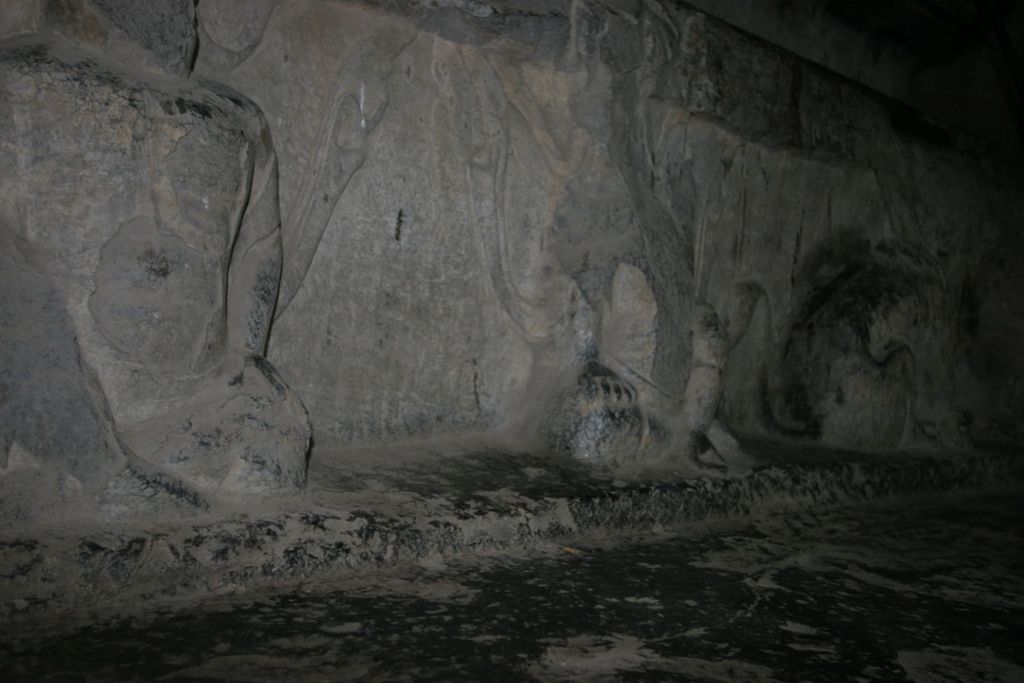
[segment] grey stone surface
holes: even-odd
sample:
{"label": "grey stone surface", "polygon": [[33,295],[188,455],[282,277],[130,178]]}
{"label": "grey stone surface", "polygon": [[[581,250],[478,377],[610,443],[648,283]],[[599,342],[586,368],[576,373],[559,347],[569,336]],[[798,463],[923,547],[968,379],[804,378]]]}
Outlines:
{"label": "grey stone surface", "polygon": [[114,55],[120,62],[155,73],[171,73],[184,77],[190,73],[197,46],[195,27],[195,0],[166,0],[157,4],[144,0],[11,0],[0,11],[0,35],[32,34],[54,34],[63,36],[76,43]]}
{"label": "grey stone surface", "polygon": [[20,8],[31,20],[11,29],[19,8],[4,4],[2,25],[13,32],[0,46],[0,158],[6,171],[0,191],[5,260],[3,278],[11,294],[4,307],[4,458],[14,443],[52,468],[51,476],[72,476],[94,496],[128,459],[138,474],[196,490],[240,492],[295,489],[302,484],[310,428],[303,408],[262,359],[280,279],[281,254],[276,161],[263,116],[251,103],[221,85],[186,79],[195,45],[193,3],[162,4],[106,2],[45,2]]}
{"label": "grey stone surface", "polygon": [[664,445],[665,431],[640,409],[638,390],[608,369],[592,361],[581,372],[574,387],[558,396],[548,416],[551,445],[554,451],[566,454],[586,462],[603,465],[622,465],[636,462]]}
{"label": "grey stone surface", "polygon": [[[863,448],[893,447],[916,436],[956,443],[960,438],[956,415],[942,414],[955,406],[952,368],[945,359],[954,358],[957,326],[944,285],[941,265],[917,249],[882,242],[863,264],[854,255],[835,279],[814,292],[792,333],[782,362],[787,381],[780,399],[788,419],[820,434],[822,440]],[[907,429],[919,430],[920,434],[904,435]],[[917,421],[907,424],[911,414]]]}
{"label": "grey stone surface", "polygon": [[1024,625],[1024,576],[1021,564],[1023,508],[1018,494],[927,498],[756,517],[659,533],[545,544],[528,551],[467,557],[436,555],[403,570],[309,582],[300,587],[230,596],[178,608],[55,620],[0,631],[0,671],[7,680],[65,679],[173,680],[601,681],[898,681],[1015,682],[1024,676],[1019,634]]}
{"label": "grey stone surface", "polygon": [[188,403],[179,409],[147,421],[124,432],[125,443],[162,471],[200,490],[220,495],[264,494],[299,489],[305,484],[306,456],[311,436],[307,416],[301,402],[281,380],[272,365],[260,356],[248,356],[238,373],[211,383]]}
{"label": "grey stone surface", "polygon": [[[110,504],[124,505],[131,495],[151,503],[130,516],[115,514],[98,529],[84,518],[45,528],[12,528],[0,533],[0,565],[9,568],[0,582],[0,612],[6,620],[28,622],[71,610],[79,614],[188,603],[221,595],[312,580],[331,581],[355,573],[367,574],[444,555],[453,556],[491,551],[505,553],[547,542],[573,543],[589,537],[629,534],[773,512],[795,514],[846,502],[878,500],[915,494],[972,490],[1014,491],[1024,482],[1024,463],[1018,453],[963,453],[956,456],[896,453],[870,456],[823,450],[744,443],[749,458],[746,474],[695,478],[691,467],[653,470],[628,481],[572,457],[534,456],[509,450],[484,450],[457,443],[441,446],[336,451],[311,463],[308,485],[302,495],[268,500],[258,507],[212,501],[209,506],[175,510],[164,500],[169,494],[123,482]],[[165,506],[159,514],[152,511],[154,501]]]}
{"label": "grey stone surface", "polygon": [[4,322],[0,351],[3,355],[2,393],[5,398],[0,425],[3,437],[0,449],[5,456],[15,443],[28,452],[52,459],[53,463],[81,481],[101,482],[122,459],[111,441],[109,414],[95,378],[82,365],[73,330],[59,292],[47,278],[32,270],[20,258],[13,242],[4,239],[0,285],[5,293],[0,309]]}
{"label": "grey stone surface", "polygon": [[[905,115],[855,87],[682,6],[625,2],[612,9],[566,3],[516,4],[327,3],[296,1],[201,4],[199,69],[242,90],[264,109],[281,157],[285,261],[285,290],[270,344],[270,356],[306,402],[318,433],[355,442],[381,442],[409,436],[474,430],[536,432],[546,421],[519,406],[542,406],[570,389],[588,362],[598,362],[637,390],[640,407],[684,435],[704,433],[716,414],[737,430],[770,434],[801,433],[845,447],[948,446],[1014,424],[1010,405],[992,406],[964,358],[990,355],[983,329],[1001,328],[1020,311],[987,316],[968,310],[991,251],[1010,248],[1023,208],[1010,180],[1020,172],[909,136]],[[809,331],[814,315],[843,316],[850,307],[865,309],[872,339]],[[701,320],[715,316],[727,358],[700,359]],[[899,305],[859,299],[900,284],[910,288]],[[807,359],[795,349],[814,346]]]}
{"label": "grey stone surface", "polygon": [[1008,65],[1000,51],[996,31],[1005,31],[1009,42],[1019,51],[1024,35],[1024,11],[1019,3],[980,4],[955,0],[938,3],[896,2],[877,5],[829,0],[791,0],[783,4],[746,0],[690,0],[690,5],[777,46],[922,112],[935,134],[962,148],[982,148],[1005,158],[1020,158],[1021,134],[1016,118],[1018,96]]}
{"label": "grey stone surface", "polygon": [[[823,476],[834,490],[911,487],[900,470],[883,470],[866,485],[855,469],[829,470],[828,450],[802,479],[741,478],[755,460],[739,436],[876,452],[902,448],[910,481],[929,481],[929,468],[905,449],[946,451],[976,442],[1024,440],[1024,367],[1021,363],[1021,168],[937,144],[921,121],[866,91],[675,2],[455,2],[283,0],[153,3],[124,0],[29,0],[0,6],[0,282],[17,295],[2,303],[3,487],[20,492],[1,513],[15,549],[46,548],[52,509],[83,521],[57,542],[61,568],[42,564],[34,581],[64,586],[78,582],[71,548],[104,524],[128,517],[150,526],[113,540],[122,590],[150,569],[140,547],[159,547],[153,577],[197,567],[186,590],[199,590],[211,567],[243,546],[218,579],[231,586],[291,572],[306,551],[284,546],[329,518],[342,536],[309,541],[309,567],[349,560],[364,541],[378,560],[458,538],[480,515],[416,505],[416,477],[402,478],[403,450],[410,441],[478,436],[489,468],[520,467],[513,451],[605,493],[617,478],[634,484],[610,504],[649,524],[658,521],[658,484],[713,475],[664,494],[685,515],[704,504],[701,486],[719,491],[735,509],[762,487],[812,498]],[[315,514],[301,494],[309,453],[312,465],[380,500],[384,532],[359,542],[359,523],[336,498]],[[524,504],[540,516],[481,507],[512,540],[562,528],[565,507],[545,495]],[[115,562],[88,545],[82,572]],[[978,475],[974,460],[937,476]],[[179,526],[200,519],[207,530],[192,538]],[[35,515],[38,537],[18,535]],[[439,475],[433,497],[455,484]],[[354,454],[374,449],[371,469]]]}

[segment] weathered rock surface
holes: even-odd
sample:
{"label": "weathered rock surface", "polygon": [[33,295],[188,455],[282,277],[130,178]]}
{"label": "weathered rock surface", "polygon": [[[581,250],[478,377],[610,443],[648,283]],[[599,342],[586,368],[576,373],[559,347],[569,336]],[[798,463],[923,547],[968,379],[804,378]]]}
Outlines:
{"label": "weathered rock surface", "polygon": [[306,458],[311,435],[306,414],[301,402],[281,380],[272,365],[260,356],[248,356],[237,374],[209,384],[188,403],[177,410],[145,422],[124,432],[125,442],[146,460],[174,478],[215,494],[232,496],[300,489],[305,482]]}
{"label": "weathered rock surface", "polygon": [[77,341],[60,293],[48,278],[32,269],[21,257],[9,234],[0,228],[0,287],[5,294],[0,301],[0,430],[0,520],[19,523],[32,519],[75,514],[85,507],[87,496],[95,496],[109,478],[126,465],[126,460],[115,434],[107,405],[96,377],[82,364]]}
{"label": "weathered rock surface", "polygon": [[[14,296],[4,303],[4,444],[5,456],[12,439],[44,462],[54,462],[78,480],[100,486],[124,459],[113,435],[132,432],[129,460],[164,465],[157,452],[178,438],[176,418],[189,417],[209,430],[247,436],[244,450],[220,442],[178,457],[193,462],[212,458],[216,465],[177,471],[185,487],[215,489],[222,483],[208,478],[214,471],[228,477],[232,490],[294,489],[302,483],[309,427],[299,400],[243,364],[244,358],[264,351],[277,296],[281,259],[276,160],[262,114],[246,99],[217,84],[184,79],[194,54],[193,3],[104,2],[39,2],[2,10],[0,26],[17,33],[0,44],[0,162],[7,172],[0,186],[3,240],[14,248],[4,265],[3,280]],[[274,432],[295,437],[265,442],[241,422],[275,421]],[[248,381],[228,381],[240,371]]]}
{"label": "weathered rock surface", "polygon": [[[854,255],[833,280],[814,289],[792,332],[783,359],[783,372],[789,381],[780,398],[782,413],[825,441],[865,448],[896,447],[906,438],[929,437],[955,443],[961,435],[953,431],[958,416],[941,413],[954,407],[952,360],[958,330],[940,266],[925,254],[907,247],[883,242],[868,255],[870,262],[858,263]],[[917,434],[905,434],[909,429],[919,430]]]}
{"label": "weathered rock surface", "polygon": [[251,590],[317,580],[331,583],[357,572],[373,581],[378,570],[397,565],[432,563],[481,550],[506,552],[547,542],[576,544],[589,537],[632,536],[652,529],[694,531],[694,523],[733,517],[814,514],[831,505],[941,491],[984,490],[986,495],[1018,492],[1024,479],[1024,463],[1017,453],[923,454],[844,454],[819,448],[777,447],[745,443],[754,465],[746,476],[694,479],[679,471],[638,482],[619,481],[576,459],[493,450],[472,451],[437,448],[388,449],[375,453],[334,452],[311,463],[309,483],[302,497],[269,500],[256,511],[250,507],[213,509],[185,520],[146,521],[144,527],[123,518],[97,528],[80,519],[53,526],[44,534],[15,529],[0,532],[0,564],[4,569],[0,610],[6,624],[50,613],[60,616],[92,614],[94,610],[133,611]]}
{"label": "weathered rock surface", "polygon": [[[720,417],[741,431],[795,435],[858,448],[958,443],[975,413],[1000,414],[973,424],[975,438],[1014,421],[1008,403],[996,408],[969,368],[953,379],[970,347],[976,364],[996,342],[981,329],[1005,329],[1020,309],[980,317],[976,303],[989,250],[1008,247],[1023,207],[1008,182],[1020,169],[988,164],[914,138],[904,115],[846,83],[681,6],[621,1],[612,9],[566,3],[466,3],[435,7],[417,3],[267,2],[199,4],[199,69],[245,92],[264,109],[281,157],[286,276],[269,355],[306,401],[318,431],[352,441],[523,424],[518,406],[571,390],[587,362],[596,360],[635,387],[647,411],[706,430],[721,400]],[[710,363],[695,358],[693,332],[708,309],[718,318],[728,357]],[[911,264],[894,263],[891,250],[913,255]],[[818,329],[821,317],[832,319],[832,331]],[[1003,375],[1004,394],[1016,395]]]}
{"label": "weathered rock surface", "polygon": [[1024,572],[1020,563],[1024,519],[1017,495],[986,492],[814,510],[803,509],[675,530],[545,543],[534,549],[465,557],[431,556],[419,564],[368,576],[333,576],[273,590],[231,595],[165,610],[133,608],[125,615],[106,612],[86,622],[66,613],[42,624],[0,624],[0,673],[7,680],[103,679],[163,680],[367,680],[410,681],[496,680],[552,682],[610,680],[743,681],[747,683],[836,680],[887,681],[1020,681],[1024,674],[1019,634],[1024,625]]}
{"label": "weathered rock surface", "polygon": [[5,4],[0,14],[0,35],[8,36],[20,34],[60,35],[88,49],[100,50],[112,56],[120,63],[156,74],[171,74],[186,78],[190,72],[197,46],[195,26],[195,0],[166,0],[157,4],[143,0],[14,0]]}
{"label": "weathered rock surface", "polygon": [[665,435],[662,429],[641,410],[636,388],[620,379],[615,373],[593,361],[586,365],[571,390],[559,395],[547,417],[551,445],[555,451],[564,453],[586,462],[603,465],[621,465],[635,462],[664,445]]}
{"label": "weathered rock surface", "polygon": [[608,5],[511,1],[448,3],[285,0],[149,3],[139,0],[24,0],[0,8],[0,191],[0,231],[11,246],[1,282],[24,295],[3,304],[3,457],[18,463],[49,463],[47,491],[67,477],[96,492],[127,462],[168,489],[220,494],[295,490],[303,483],[311,426],[326,441],[384,443],[442,433],[516,434],[525,446],[559,450],[596,464],[622,466],[646,460],[727,470],[738,457],[730,433],[805,439],[847,448],[952,447],[974,439],[1024,439],[1024,371],[1015,352],[1024,317],[1018,295],[1024,214],[1017,167],[975,158],[914,135],[915,118],[855,87],[676,3],[617,1]]}

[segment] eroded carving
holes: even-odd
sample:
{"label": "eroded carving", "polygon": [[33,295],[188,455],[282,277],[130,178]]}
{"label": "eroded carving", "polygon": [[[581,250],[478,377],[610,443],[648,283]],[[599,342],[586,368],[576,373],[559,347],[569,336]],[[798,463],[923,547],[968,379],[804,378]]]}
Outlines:
{"label": "eroded carving", "polygon": [[[4,456],[18,446],[60,473],[75,477],[94,494],[128,456],[141,475],[177,482],[186,489],[218,495],[292,491],[303,485],[310,429],[302,404],[263,358],[283,270],[276,159],[265,120],[252,103],[222,86],[187,77],[195,46],[194,3],[190,0],[160,6],[139,2],[38,2],[38,11],[4,17],[0,26],[23,22],[0,49],[0,90],[2,94],[0,158],[10,173],[1,188],[3,243],[17,245],[22,261],[2,270],[9,290],[25,290],[4,312],[5,348],[3,375],[21,379],[5,393],[5,408],[18,414],[4,423]],[[46,443],[19,431],[34,425],[62,425]],[[18,364],[31,357],[43,358],[27,371]]]}

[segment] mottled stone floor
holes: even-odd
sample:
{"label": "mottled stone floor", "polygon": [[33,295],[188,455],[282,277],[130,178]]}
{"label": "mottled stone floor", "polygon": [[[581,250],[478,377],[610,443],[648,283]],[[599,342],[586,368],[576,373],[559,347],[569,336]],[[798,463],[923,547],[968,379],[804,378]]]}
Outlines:
{"label": "mottled stone floor", "polygon": [[423,563],[416,568],[305,586],[286,592],[208,602],[189,610],[120,618],[85,627],[24,626],[0,640],[0,680],[452,680],[935,681],[1024,681],[1024,495],[952,495],[712,524],[614,542],[552,546],[519,554]]}

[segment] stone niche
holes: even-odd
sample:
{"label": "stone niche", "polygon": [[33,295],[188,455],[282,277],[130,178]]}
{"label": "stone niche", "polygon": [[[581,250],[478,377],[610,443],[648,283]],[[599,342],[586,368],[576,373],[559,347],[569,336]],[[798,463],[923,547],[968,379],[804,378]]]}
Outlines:
{"label": "stone niche", "polygon": [[793,439],[852,449],[963,448],[973,441],[1019,440],[1024,408],[1021,290],[1024,216],[1016,168],[914,138],[894,128],[887,105],[863,90],[673,2],[346,2],[331,0],[15,0],[0,7],[0,279],[7,294],[0,308],[0,514],[13,523],[80,513],[135,514],[157,490],[190,502],[287,494],[302,489],[309,460],[355,444],[386,444],[441,435],[472,434],[604,468],[687,467],[696,473],[728,472],[732,464],[719,442],[733,434],[762,439]]}

